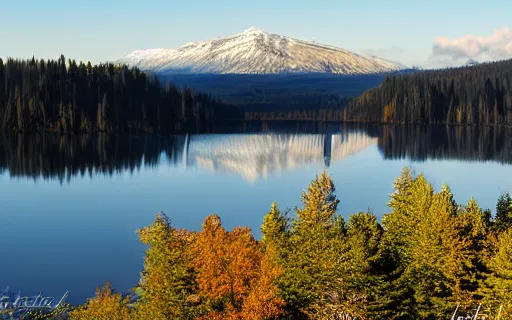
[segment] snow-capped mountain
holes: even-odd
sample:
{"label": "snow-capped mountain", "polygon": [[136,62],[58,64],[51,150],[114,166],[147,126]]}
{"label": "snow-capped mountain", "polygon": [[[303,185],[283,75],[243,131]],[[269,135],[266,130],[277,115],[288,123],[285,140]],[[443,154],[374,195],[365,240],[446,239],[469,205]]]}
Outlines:
{"label": "snow-capped mountain", "polygon": [[118,60],[117,63],[135,66],[143,70],[161,73],[210,73],[233,74],[268,74],[302,72],[312,72],[346,74],[364,74],[388,72],[404,69],[403,65],[374,57],[365,57],[340,48],[304,41],[269,33],[253,28],[249,28],[241,33],[226,37],[208,41],[188,43],[176,49],[155,49],[137,50]]}

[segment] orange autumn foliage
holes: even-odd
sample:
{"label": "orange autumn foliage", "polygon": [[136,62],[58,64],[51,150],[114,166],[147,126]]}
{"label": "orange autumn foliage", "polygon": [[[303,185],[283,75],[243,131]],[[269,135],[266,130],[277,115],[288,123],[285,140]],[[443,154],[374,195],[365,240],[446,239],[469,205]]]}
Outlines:
{"label": "orange autumn foliage", "polygon": [[196,280],[199,286],[199,294],[205,298],[212,306],[212,310],[204,319],[245,319],[249,320],[264,319],[280,313],[283,303],[277,295],[277,290],[274,279],[278,273],[277,268],[271,261],[264,256],[261,246],[253,237],[249,228],[242,228],[238,227],[229,232],[222,227],[220,219],[217,215],[212,215],[204,220],[202,232],[197,233],[191,247],[191,264],[196,273]]}
{"label": "orange autumn foliage", "polygon": [[394,109],[392,105],[385,105],[384,109],[384,113],[383,118],[385,123],[392,122],[393,117],[394,113]]}
{"label": "orange autumn foliage", "polygon": [[284,304],[276,285],[278,277],[283,273],[278,260],[279,250],[275,243],[263,245],[253,237],[249,228],[238,227],[231,231],[223,229],[219,216],[213,215],[205,219],[201,232],[193,232],[172,228],[165,215],[159,214],[152,225],[139,230],[139,235],[142,242],[148,245],[142,278],[139,286],[140,296],[133,308],[128,307],[128,301],[112,290],[109,284],[98,290],[97,296],[86,304],[70,314],[71,319],[83,320],[96,319],[116,320],[127,319],[163,319],[238,320],[260,320],[277,318],[283,312]]}
{"label": "orange autumn foliage", "polygon": [[244,302],[241,314],[243,319],[248,320],[255,320],[276,318],[282,312],[285,302],[279,295],[278,289],[276,285],[276,280],[283,272],[276,259],[277,251],[270,247],[265,253],[261,261],[260,272],[259,277],[255,280],[247,297]]}

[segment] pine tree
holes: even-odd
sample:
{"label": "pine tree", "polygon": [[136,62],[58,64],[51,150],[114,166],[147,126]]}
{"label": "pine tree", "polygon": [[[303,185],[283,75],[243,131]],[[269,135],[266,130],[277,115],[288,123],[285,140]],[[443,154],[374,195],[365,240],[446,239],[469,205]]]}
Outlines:
{"label": "pine tree", "polygon": [[496,218],[495,218],[497,230],[502,231],[512,227],[512,198],[509,193],[503,193],[499,198],[497,203],[496,210]]}
{"label": "pine tree", "polygon": [[267,248],[274,245],[278,247],[283,245],[287,237],[288,227],[288,223],[286,218],[280,211],[277,206],[276,202],[273,202],[270,210],[264,217],[263,222],[261,228],[262,237],[261,241],[264,247]]}
{"label": "pine tree", "polygon": [[490,215],[481,210],[473,197],[462,209],[459,216],[460,218],[460,232],[461,239],[466,247],[468,254],[469,263],[465,265],[465,272],[461,277],[461,288],[465,291],[467,295],[464,299],[469,300],[475,297],[478,293],[480,282],[484,279],[487,272],[486,262],[485,261],[488,254],[489,242],[489,235],[491,224]]}
{"label": "pine tree", "polygon": [[345,230],[343,219],[336,212],[339,201],[334,194],[335,189],[332,181],[325,171],[321,176],[316,178],[302,194],[302,207],[296,209],[298,215],[293,219],[289,240],[286,247],[284,273],[280,280],[279,285],[285,301],[288,314],[295,318],[306,317],[315,318],[339,316],[345,312],[349,312],[349,304],[351,297],[346,297],[343,263],[346,259]]}
{"label": "pine tree", "polygon": [[347,280],[348,285],[346,290],[351,292],[356,299],[353,299],[352,314],[357,315],[363,318],[373,318],[379,314],[380,305],[379,296],[386,294],[379,291],[383,284],[383,276],[380,269],[379,245],[384,231],[378,222],[377,218],[374,214],[361,212],[350,216],[347,228],[347,235],[348,259],[344,265],[345,271],[348,275]]}
{"label": "pine tree", "polygon": [[319,226],[327,227],[332,224],[336,214],[337,206],[339,202],[334,195],[335,188],[331,178],[324,171],[321,176],[316,178],[308,187],[307,191],[303,191],[301,199],[303,206],[302,208],[297,208],[296,211],[299,218],[294,220],[294,229],[298,230],[302,228],[307,228],[311,226]]}
{"label": "pine tree", "polygon": [[[393,312],[385,317],[395,319],[418,318],[424,319],[442,317],[459,303],[468,303],[471,298],[466,290],[476,290],[467,283],[475,280],[476,268],[469,237],[461,237],[459,209],[449,188],[445,185],[437,194],[422,174],[411,181],[409,171],[405,171],[395,184],[395,192],[391,197],[390,206],[394,210],[383,218],[383,225],[386,230],[381,245],[382,258],[391,269],[388,276],[389,288],[392,292],[381,308]],[[469,270],[474,273],[468,275]]]}
{"label": "pine tree", "polygon": [[488,278],[485,282],[485,286],[483,290],[484,294],[484,302],[492,311],[493,309],[496,315],[501,307],[501,318],[496,320],[509,319],[512,315],[512,233],[512,229],[507,229],[500,234],[496,243],[496,249],[494,253],[490,258],[488,263],[490,271],[490,274]]}
{"label": "pine tree", "polygon": [[445,185],[442,190],[434,195],[428,212],[421,218],[411,239],[411,261],[405,274],[412,279],[417,306],[415,311],[421,318],[441,317],[449,312],[457,302],[466,302],[463,289],[460,282],[466,270],[462,267],[470,263],[467,259],[468,253],[459,236],[457,216],[457,208],[450,190]]}
{"label": "pine tree", "polygon": [[193,273],[187,265],[186,240],[177,233],[171,226],[169,218],[164,213],[159,213],[152,225],[138,230],[140,240],[148,246],[145,257],[144,266],[140,282],[141,299],[136,303],[137,316],[142,319],[192,319],[193,314],[190,306],[186,303],[188,296],[193,293]]}

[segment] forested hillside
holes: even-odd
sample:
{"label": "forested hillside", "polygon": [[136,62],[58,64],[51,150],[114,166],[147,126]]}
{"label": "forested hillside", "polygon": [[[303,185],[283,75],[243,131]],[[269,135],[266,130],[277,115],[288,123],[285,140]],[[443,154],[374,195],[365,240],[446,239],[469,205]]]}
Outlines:
{"label": "forested hillside", "polygon": [[432,124],[436,123],[463,124],[512,125],[512,60],[475,65],[474,66],[414,73],[412,74],[388,76],[380,86],[364,93],[347,107],[344,120],[350,121],[380,123],[397,123]]}
{"label": "forested hillside", "polygon": [[406,168],[395,182],[389,201],[389,211],[380,221],[373,213],[363,212],[350,215],[346,221],[337,209],[338,203],[333,182],[325,173],[316,179],[303,191],[301,204],[293,215],[287,215],[274,203],[263,219],[261,227],[262,237],[258,242],[248,228],[236,227],[230,232],[223,227],[219,216],[213,215],[206,218],[200,231],[177,229],[165,215],[159,214],[153,224],[138,231],[140,239],[147,247],[141,280],[131,300],[113,292],[110,286],[98,291],[97,296],[70,313],[71,320],[98,319],[239,319],[250,320],[273,319],[404,319],[449,319],[459,305],[459,316],[468,316],[462,311],[475,309],[481,303],[480,315],[486,314],[494,319],[509,319],[512,315],[511,273],[512,269],[512,198],[506,193],[498,198],[495,215],[479,207],[474,198],[458,204],[447,185],[436,191],[423,175],[415,176]]}
{"label": "forested hillside", "polygon": [[34,131],[75,132],[108,131],[137,131],[166,133],[187,131],[198,132],[206,131],[221,119],[243,117],[242,112],[237,108],[223,104],[203,94],[198,94],[186,89],[181,90],[168,84],[162,86],[156,77],[151,76],[134,68],[110,64],[91,65],[69,59],[68,63],[62,55],[59,60],[18,60],[8,59],[5,64],[0,58],[0,128],[6,132]]}
{"label": "forested hillside", "polygon": [[198,91],[214,95],[224,102],[244,107],[248,111],[268,112],[326,108],[340,108],[346,105],[350,98],[359,96],[366,90],[377,87],[384,79],[385,74],[357,75],[345,75],[310,73],[303,73],[299,74],[279,74],[273,75],[251,74],[178,74],[158,75],[163,80],[168,80],[180,87],[189,87]]}

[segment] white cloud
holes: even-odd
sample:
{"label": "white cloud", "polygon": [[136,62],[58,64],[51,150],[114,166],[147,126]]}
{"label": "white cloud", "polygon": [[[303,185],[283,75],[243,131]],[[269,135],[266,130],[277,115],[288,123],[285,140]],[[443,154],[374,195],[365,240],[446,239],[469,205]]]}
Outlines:
{"label": "white cloud", "polygon": [[512,29],[506,27],[501,29],[495,29],[492,35],[487,37],[481,36],[476,36],[469,34],[460,38],[452,39],[445,37],[438,37],[435,39],[432,51],[432,58],[437,58],[444,59],[448,58],[454,62],[458,62],[471,59],[481,61],[488,61],[512,58]]}

